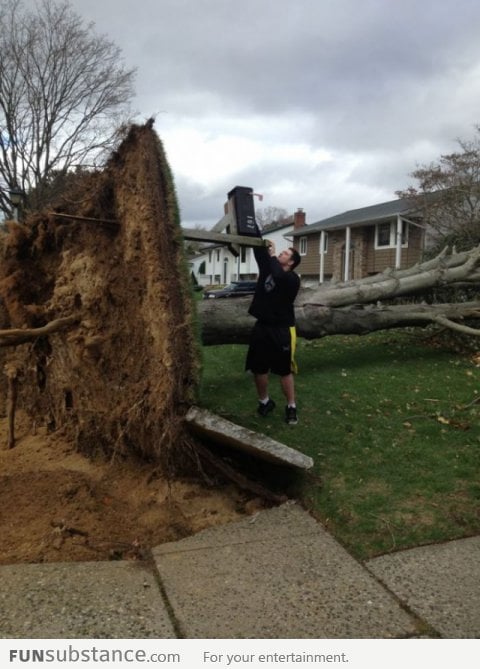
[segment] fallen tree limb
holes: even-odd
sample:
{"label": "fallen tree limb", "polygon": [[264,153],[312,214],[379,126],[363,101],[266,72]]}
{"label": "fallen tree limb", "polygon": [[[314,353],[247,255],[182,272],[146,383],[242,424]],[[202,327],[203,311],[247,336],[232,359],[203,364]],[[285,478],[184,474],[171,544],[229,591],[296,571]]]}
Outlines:
{"label": "fallen tree limb", "polygon": [[459,284],[468,285],[480,284],[480,245],[467,252],[462,253],[446,254],[445,250],[435,258],[403,270],[387,270],[383,273],[350,282],[321,284],[318,288],[304,289],[297,299],[297,305],[313,303],[334,307],[346,306],[353,304],[366,304],[423,292],[436,287]]}
{"label": "fallen tree limb", "polygon": [[[470,327],[456,322],[442,316],[437,316],[433,318],[432,317],[432,321],[437,323],[449,329],[465,334],[476,336],[480,336],[480,330],[475,328]],[[480,311],[477,316],[480,317]]]}
{"label": "fallen tree limb", "polygon": [[[307,304],[297,310],[297,327],[299,336],[309,339],[313,339],[336,334],[366,334],[380,330],[404,327],[424,327],[432,323],[438,323],[445,327],[459,329],[459,320],[462,324],[461,328],[465,332],[464,320],[480,318],[480,302],[440,304],[431,305],[423,304],[391,305],[353,305],[349,307],[338,308],[318,307]],[[469,333],[480,337],[480,330],[473,328],[469,328]]]}
{"label": "fallen tree limb", "polygon": [[14,346],[31,341],[39,337],[48,335],[67,328],[80,322],[80,317],[71,315],[54,320],[41,327],[29,329],[16,329],[0,330],[0,346]]}

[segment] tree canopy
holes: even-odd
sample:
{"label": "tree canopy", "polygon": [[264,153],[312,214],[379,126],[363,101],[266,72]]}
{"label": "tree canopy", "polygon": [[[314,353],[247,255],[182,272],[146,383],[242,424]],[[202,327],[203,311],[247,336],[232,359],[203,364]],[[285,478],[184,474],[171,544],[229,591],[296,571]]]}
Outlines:
{"label": "tree canopy", "polygon": [[398,191],[397,195],[402,198],[410,198],[422,214],[424,223],[432,242],[431,251],[433,255],[446,246],[455,246],[458,251],[467,251],[480,243],[480,126],[476,126],[476,136],[469,140],[457,140],[460,150],[449,154],[443,155],[435,162],[421,166],[410,175],[418,181],[417,186],[411,186],[403,191]]}
{"label": "tree canopy", "polygon": [[122,63],[121,50],[105,36],[96,34],[92,23],[85,23],[65,1],[42,0],[33,7],[25,7],[21,0],[0,0],[0,203],[0,208],[7,216],[12,209],[7,190],[19,187],[26,195],[29,208],[38,208],[44,204],[44,189],[53,173],[57,176],[74,167],[93,165],[105,151],[112,148],[118,129],[127,118],[133,91],[134,70],[126,68]]}

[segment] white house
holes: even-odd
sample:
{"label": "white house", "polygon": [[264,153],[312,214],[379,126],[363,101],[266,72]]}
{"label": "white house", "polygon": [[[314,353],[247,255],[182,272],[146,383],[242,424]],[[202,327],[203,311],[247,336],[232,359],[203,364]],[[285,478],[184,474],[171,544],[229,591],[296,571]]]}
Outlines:
{"label": "white house", "polygon": [[[199,284],[203,286],[222,284],[227,284],[239,280],[256,280],[258,270],[252,247],[241,247],[239,256],[235,257],[225,245],[212,244],[202,249],[202,251],[189,259],[189,266]],[[278,252],[293,244],[291,234],[295,228],[305,225],[305,212],[300,209],[279,225],[272,224],[263,230],[263,237],[272,240],[275,244]]]}

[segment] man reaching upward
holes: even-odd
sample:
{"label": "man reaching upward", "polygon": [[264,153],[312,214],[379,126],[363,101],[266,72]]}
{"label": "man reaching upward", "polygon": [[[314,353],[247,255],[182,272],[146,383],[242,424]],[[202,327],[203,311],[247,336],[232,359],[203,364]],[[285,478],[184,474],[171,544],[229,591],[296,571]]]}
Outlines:
{"label": "man reaching upward", "polygon": [[288,424],[298,423],[293,373],[295,369],[294,354],[296,336],[295,329],[294,302],[300,286],[300,278],[294,271],[300,262],[300,254],[293,248],[289,248],[276,255],[275,245],[270,241],[268,247],[254,247],[254,253],[259,269],[257,287],[249,311],[257,320],[252,330],[245,368],[253,373],[258,397],[258,413],[262,416],[268,415],[275,407],[275,403],[268,394],[269,371],[279,376],[282,390],[286,400],[285,419]]}

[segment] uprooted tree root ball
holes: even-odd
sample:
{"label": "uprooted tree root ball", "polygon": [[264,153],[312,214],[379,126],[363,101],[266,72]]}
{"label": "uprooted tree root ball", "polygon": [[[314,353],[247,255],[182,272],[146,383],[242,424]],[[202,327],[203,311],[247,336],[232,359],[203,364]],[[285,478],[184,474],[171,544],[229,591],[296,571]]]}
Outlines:
{"label": "uprooted tree root ball", "polygon": [[176,198],[171,175],[160,141],[149,123],[144,126],[133,126],[102,172],[84,177],[50,212],[38,212],[21,224],[11,223],[4,244],[0,286],[2,327],[30,328],[73,315],[78,321],[66,329],[7,350],[4,361],[18,388],[18,404],[37,425],[66,429],[82,453],[135,453],[154,460],[167,472],[189,466],[183,418],[187,406],[193,401],[199,355],[193,320],[194,309],[184,257]]}
{"label": "uprooted tree root ball", "polygon": [[232,520],[263,503],[207,471],[185,426],[184,415],[194,399],[200,359],[189,274],[186,267],[174,186],[160,140],[149,124],[129,128],[122,143],[101,172],[80,175],[48,211],[36,212],[20,223],[8,222],[8,232],[0,234],[2,261],[0,268],[0,360],[4,373],[0,377],[0,425],[1,529],[0,562],[142,558],[150,546],[179,538],[210,525]]}

